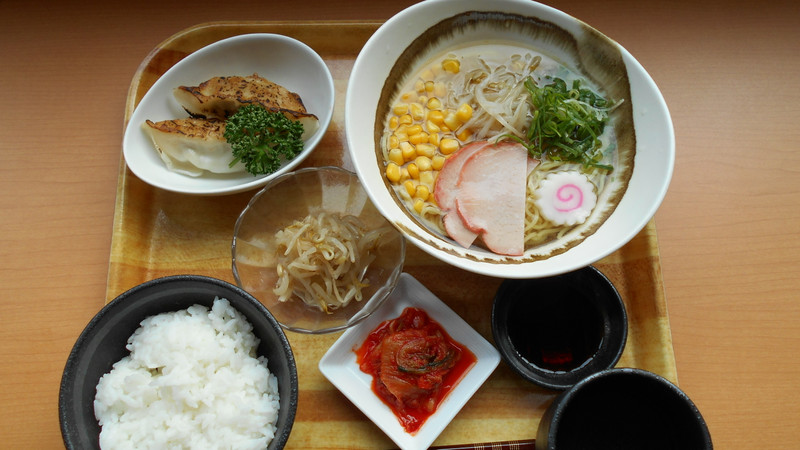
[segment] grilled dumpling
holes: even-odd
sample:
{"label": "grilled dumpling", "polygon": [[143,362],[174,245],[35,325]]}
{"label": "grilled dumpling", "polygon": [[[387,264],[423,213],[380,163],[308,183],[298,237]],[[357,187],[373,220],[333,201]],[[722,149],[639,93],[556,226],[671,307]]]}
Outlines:
{"label": "grilled dumpling", "polygon": [[299,95],[263,77],[254,74],[246,77],[237,76],[215,77],[208,80],[197,86],[180,86],[174,90],[174,95],[177,100],[189,114],[195,117],[224,120],[236,112],[243,105],[257,103],[270,110],[282,113],[292,120],[300,121],[304,125],[303,141],[311,136],[319,126],[318,119],[315,115],[308,113]]}
{"label": "grilled dumpling", "polygon": [[233,156],[231,147],[224,138],[225,122],[217,119],[190,118],[154,122],[147,119],[142,128],[151,138],[161,158],[170,170],[191,176],[200,176],[206,171],[219,174],[246,172],[245,166],[240,162],[230,167]]}

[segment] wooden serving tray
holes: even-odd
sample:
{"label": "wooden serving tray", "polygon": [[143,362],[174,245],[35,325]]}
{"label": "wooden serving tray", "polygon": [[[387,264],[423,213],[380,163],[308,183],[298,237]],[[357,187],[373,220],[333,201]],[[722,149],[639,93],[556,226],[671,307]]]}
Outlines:
{"label": "wooden serving tray", "polygon": [[[106,301],[141,283],[164,275],[200,274],[232,282],[230,248],[233,229],[237,217],[255,191],[220,197],[189,196],[165,191],[147,185],[131,173],[122,160],[120,167],[111,249]],[[328,134],[302,166],[336,165],[353,171],[344,134],[344,101],[350,70],[362,46],[381,23],[375,22],[215,22],[191,27],[165,40],[147,56],[132,79],[126,106],[125,125],[145,92],[167,69],[193,51],[218,40],[238,34],[265,32],[281,34],[301,40],[316,50],[328,64],[336,84],[336,106]],[[627,346],[618,366],[643,368],[678,383],[664,293],[655,225],[652,221],[629,244],[594,265],[615,283],[628,307],[629,327]],[[287,332],[296,357],[299,380],[299,402],[294,427],[286,448],[320,449],[341,448],[369,449],[395,447],[383,433],[322,376],[316,364],[341,333],[317,336]],[[434,443],[438,446],[501,441],[529,440],[534,438],[541,415],[557,393],[531,385],[502,363]],[[410,245],[404,269],[439,297],[491,342],[490,314],[493,296],[502,280],[470,273],[443,263]]]}

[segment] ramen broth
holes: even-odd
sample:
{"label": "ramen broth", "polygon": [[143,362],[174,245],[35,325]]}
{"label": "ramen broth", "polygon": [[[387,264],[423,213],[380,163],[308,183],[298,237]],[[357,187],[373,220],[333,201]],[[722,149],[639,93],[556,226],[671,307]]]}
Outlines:
{"label": "ramen broth", "polygon": [[[385,121],[381,143],[387,181],[409,212],[428,228],[444,236],[448,236],[442,221],[442,211],[436,203],[434,193],[439,172],[450,157],[467,144],[474,141],[518,138],[525,139],[533,112],[531,95],[524,85],[525,79],[531,79],[538,86],[548,85],[559,77],[570,87],[576,79],[586,88],[601,95],[600,90],[579,74],[553,58],[519,46],[504,44],[484,44],[454,49],[432,58],[406,80],[397,93]],[[543,158],[528,175],[526,187],[525,248],[529,249],[563,236],[580,224],[558,225],[543,216],[534,202],[533,194],[547,175],[554,172],[572,171],[581,173],[588,179],[597,198],[614,172],[606,168],[588,167],[578,162],[553,161]],[[613,126],[604,126],[600,136],[601,145],[596,151],[598,165],[613,167],[616,163],[616,140]],[[607,125],[611,124],[613,116],[609,116]]]}

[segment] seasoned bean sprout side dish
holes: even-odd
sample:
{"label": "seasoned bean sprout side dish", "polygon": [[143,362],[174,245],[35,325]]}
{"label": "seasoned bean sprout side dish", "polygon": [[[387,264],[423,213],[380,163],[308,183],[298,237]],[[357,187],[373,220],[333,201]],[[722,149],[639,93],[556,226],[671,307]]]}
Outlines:
{"label": "seasoned bean sprout side dish", "polygon": [[321,212],[317,214],[311,214],[278,231],[275,236],[278,280],[274,292],[282,302],[290,300],[295,294],[310,306],[317,307],[327,313],[346,306],[353,300],[357,301],[363,300],[362,289],[370,284],[365,277],[368,267],[375,258],[374,251],[378,247],[380,239],[390,228],[384,227],[370,231],[356,216]]}
{"label": "seasoned bean sprout side dish", "polygon": [[562,237],[592,214],[617,162],[615,126],[605,126],[614,120],[612,111],[625,100],[607,98],[600,89],[553,58],[516,45],[498,43],[469,46],[451,50],[431,59],[406,80],[391,103],[380,140],[386,179],[406,208],[426,226],[466,247],[478,244],[497,254],[519,256],[529,249]]}

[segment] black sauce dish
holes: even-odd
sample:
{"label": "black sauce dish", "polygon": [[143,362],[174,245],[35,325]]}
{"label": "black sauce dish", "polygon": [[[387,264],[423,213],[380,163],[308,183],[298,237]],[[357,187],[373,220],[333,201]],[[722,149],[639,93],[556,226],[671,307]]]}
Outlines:
{"label": "black sauce dish", "polygon": [[630,368],[616,368],[599,372],[585,378],[555,398],[541,419],[535,442],[535,450],[574,450],[590,448],[597,450],[639,449],[660,450],[711,450],[713,446],[707,425],[698,409],[685,393],[665,378],[646,370]]}
{"label": "black sauce dish", "polygon": [[282,328],[266,308],[247,292],[225,281],[198,275],[176,275],[148,281],[123,293],[100,310],[91,320],[78,338],[67,360],[62,377],[59,399],[59,416],[63,440],[67,449],[98,449],[100,428],[94,414],[93,403],[99,378],[111,370],[113,364],[129,353],[126,347],[127,340],[145,318],[165,312],[182,310],[196,304],[210,307],[216,297],[224,298],[251,323],[253,332],[260,342],[257,352],[268,359],[268,369],[277,377],[280,402],[276,433],[268,448],[273,449],[283,448],[292,429],[297,406],[298,384],[296,365],[292,350]]}
{"label": "black sauce dish", "polygon": [[493,303],[491,322],[494,341],[504,361],[523,378],[545,388],[563,391],[590,375],[612,367],[617,363],[624,349],[627,337],[627,314],[620,294],[608,278],[592,265],[575,271],[551,277],[531,279],[510,279],[503,282],[496,293]]}

